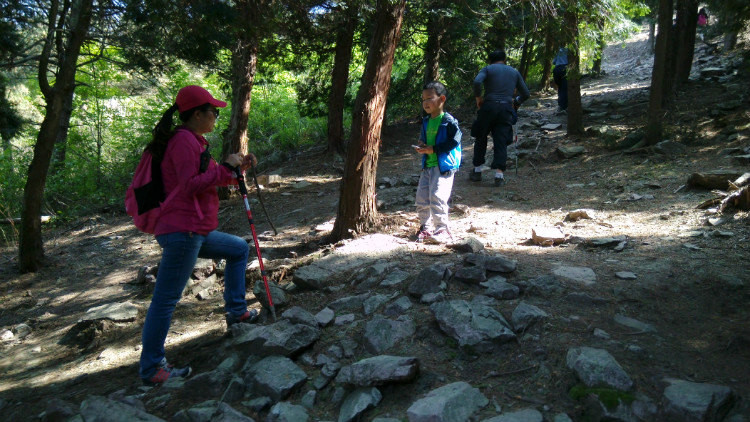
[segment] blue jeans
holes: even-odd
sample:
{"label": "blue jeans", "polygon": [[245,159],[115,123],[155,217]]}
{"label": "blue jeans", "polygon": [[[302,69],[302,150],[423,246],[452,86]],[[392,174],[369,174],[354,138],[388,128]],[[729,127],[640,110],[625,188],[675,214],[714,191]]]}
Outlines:
{"label": "blue jeans", "polygon": [[226,259],[224,298],[226,312],[234,316],[240,316],[248,310],[245,298],[245,272],[249,251],[248,243],[239,237],[217,231],[213,231],[205,235],[187,232],[179,232],[160,235],[155,238],[163,249],[153,295],[146,317],[142,334],[142,351],[140,361],[140,377],[147,380],[154,375],[160,362],[165,355],[164,345],[175,307],[194,268],[197,258]]}
{"label": "blue jeans", "polygon": [[566,110],[568,106],[568,97],[566,71],[566,65],[557,65],[553,70],[553,76],[555,84],[558,86],[558,105],[561,110]]}

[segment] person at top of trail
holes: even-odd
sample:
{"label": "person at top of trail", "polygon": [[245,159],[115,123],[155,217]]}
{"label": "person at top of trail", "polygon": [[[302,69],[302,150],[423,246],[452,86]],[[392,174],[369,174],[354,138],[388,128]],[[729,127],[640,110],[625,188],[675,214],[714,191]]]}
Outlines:
{"label": "person at top of trail", "polygon": [[560,48],[556,56],[553,60],[553,79],[557,88],[558,94],[558,106],[557,113],[565,113],[568,105],[568,94],[567,79],[566,75],[568,62],[568,52],[566,48]]}
{"label": "person at top of trail", "polygon": [[[496,50],[489,54],[488,61],[489,65],[480,70],[473,82],[473,90],[478,110],[477,120],[472,128],[472,134],[475,138],[473,161],[474,170],[470,175],[470,180],[476,182],[481,181],[481,173],[485,158],[488,134],[492,133],[494,154],[491,168],[495,170],[494,186],[502,186],[505,182],[504,173],[506,169],[507,153],[507,146],[513,142],[513,130],[512,126],[517,120],[516,108],[531,95],[520,73],[515,69],[505,64],[507,54],[502,50]],[[484,96],[482,96],[482,87],[484,87]]]}
{"label": "person at top of trail", "polygon": [[414,146],[416,152],[422,155],[422,168],[416,194],[416,207],[420,223],[417,235],[417,242],[436,243],[450,243],[453,239],[448,226],[449,201],[455,173],[459,168],[461,161],[461,132],[458,121],[450,114],[444,111],[447,95],[447,88],[441,82],[433,81],[423,85],[422,98],[422,107],[427,114],[422,123],[419,144]]}
{"label": "person at top of trail", "polygon": [[[254,155],[230,154],[220,166],[208,155],[208,143],[203,135],[213,130],[221,108],[226,107],[227,103],[216,99],[204,88],[192,85],[182,88],[177,94],[175,103],[166,111],[153,130],[153,138],[146,148],[160,164],[165,194],[173,193],[171,201],[163,203],[160,216],[156,224],[154,234],[162,250],[162,254],[152,298],[143,327],[139,375],[146,385],[160,384],[172,377],[188,377],[192,371],[189,366],[177,368],[167,362],[164,345],[175,307],[192,272],[198,257],[226,260],[224,298],[227,324],[248,323],[257,319],[257,310],[248,311],[245,296],[245,272],[249,251],[248,243],[239,237],[217,231],[219,202],[217,187],[236,183],[236,171],[246,169],[257,162]],[[183,124],[173,129],[173,114],[177,111]]]}

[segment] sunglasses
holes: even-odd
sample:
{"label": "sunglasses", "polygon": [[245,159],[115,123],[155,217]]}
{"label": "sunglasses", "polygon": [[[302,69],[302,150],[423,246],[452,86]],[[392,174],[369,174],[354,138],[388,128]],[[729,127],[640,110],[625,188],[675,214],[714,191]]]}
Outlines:
{"label": "sunglasses", "polygon": [[215,118],[218,118],[220,113],[221,112],[217,109],[210,109],[205,111],[210,112],[214,114]]}

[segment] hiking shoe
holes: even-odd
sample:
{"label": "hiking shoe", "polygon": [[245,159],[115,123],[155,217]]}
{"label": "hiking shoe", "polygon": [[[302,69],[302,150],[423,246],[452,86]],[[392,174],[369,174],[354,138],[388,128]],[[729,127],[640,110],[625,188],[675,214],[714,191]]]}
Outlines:
{"label": "hiking shoe", "polygon": [[231,326],[238,323],[249,323],[247,324],[253,323],[258,320],[259,315],[258,311],[254,309],[247,311],[242,315],[238,317],[227,313],[226,319],[227,327]]}
{"label": "hiking shoe", "polygon": [[453,242],[453,238],[448,229],[444,227],[441,227],[434,232],[425,242],[433,244],[447,244]]}
{"label": "hiking shoe", "polygon": [[428,242],[431,237],[431,235],[427,229],[423,226],[422,225],[416,235],[416,241],[419,243],[423,243]]}
{"label": "hiking shoe", "polygon": [[482,174],[481,172],[471,171],[469,177],[470,181],[478,182],[482,180]]}
{"label": "hiking shoe", "polygon": [[505,183],[506,182],[504,177],[495,177],[494,180],[494,186],[496,187],[500,187],[504,185]]}
{"label": "hiking shoe", "polygon": [[175,368],[174,365],[168,364],[167,359],[163,358],[160,363],[156,372],[150,379],[143,379],[144,385],[153,386],[161,384],[165,382],[170,378],[187,378],[192,372],[192,368],[188,366],[181,368]]}

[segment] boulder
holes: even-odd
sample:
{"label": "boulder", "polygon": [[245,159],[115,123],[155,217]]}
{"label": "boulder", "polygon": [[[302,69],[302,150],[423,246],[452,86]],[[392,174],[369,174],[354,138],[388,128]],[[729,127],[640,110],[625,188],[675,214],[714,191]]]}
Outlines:
{"label": "boulder", "polygon": [[390,383],[397,383],[411,381],[416,377],[419,371],[419,359],[412,357],[404,357],[384,355],[380,355],[369,358],[363,359],[350,365],[342,367],[336,378],[336,382],[341,384],[362,387],[378,386]]}
{"label": "boulder", "polygon": [[338,422],[349,422],[362,420],[361,419],[365,411],[378,405],[382,399],[382,395],[378,389],[374,387],[360,388],[356,389],[345,397],[339,411]]}
{"label": "boulder", "polygon": [[388,350],[403,339],[412,337],[416,331],[415,325],[410,317],[406,316],[402,316],[395,320],[391,320],[378,315],[371,320],[367,322],[365,327],[363,343],[366,350],[373,354],[380,354]]}
{"label": "boulder", "polygon": [[570,348],[567,354],[566,361],[568,368],[572,369],[578,378],[588,387],[608,387],[623,391],[630,390],[633,386],[633,382],[629,376],[614,358],[606,350],[587,347]]}
{"label": "boulder", "polygon": [[244,378],[247,384],[251,385],[256,395],[270,397],[273,401],[277,402],[284,399],[307,381],[307,374],[292,361],[288,358],[283,356],[268,356],[250,366],[247,370],[243,371]]}
{"label": "boulder", "polygon": [[464,300],[452,300],[432,304],[430,308],[443,332],[458,341],[460,347],[483,353],[488,353],[496,350],[497,346],[515,339],[515,335],[507,322],[499,312],[488,306],[474,302],[470,303]]}
{"label": "boulder", "polygon": [[138,408],[100,396],[90,396],[81,403],[79,412],[84,421],[132,422],[130,421],[149,422],[163,421],[164,420],[152,415]]}
{"label": "boulder", "polygon": [[313,327],[305,324],[294,324],[283,318],[275,323],[266,326],[246,324],[235,324],[230,327],[233,337],[230,344],[238,348],[248,350],[255,355],[264,356],[274,355],[293,356],[298,354],[317,341],[320,336],[320,331],[317,327]]}
{"label": "boulder", "polygon": [[548,318],[548,314],[539,308],[535,306],[522,301],[518,305],[513,311],[511,319],[513,326],[516,332],[522,332],[538,321]]}
{"label": "boulder", "polygon": [[719,385],[704,383],[698,383],[676,379],[666,379],[669,384],[664,391],[662,402],[664,420],[670,422],[718,422],[722,421],[733,405],[736,398],[731,388]]}
{"label": "boulder", "polygon": [[407,410],[407,416],[410,422],[454,422],[471,420],[471,416],[490,402],[477,388],[463,381],[445,385],[431,391],[426,395],[413,403]]}
{"label": "boulder", "polygon": [[310,418],[306,410],[303,406],[297,405],[287,402],[280,402],[272,406],[265,421],[268,422],[305,422]]}

